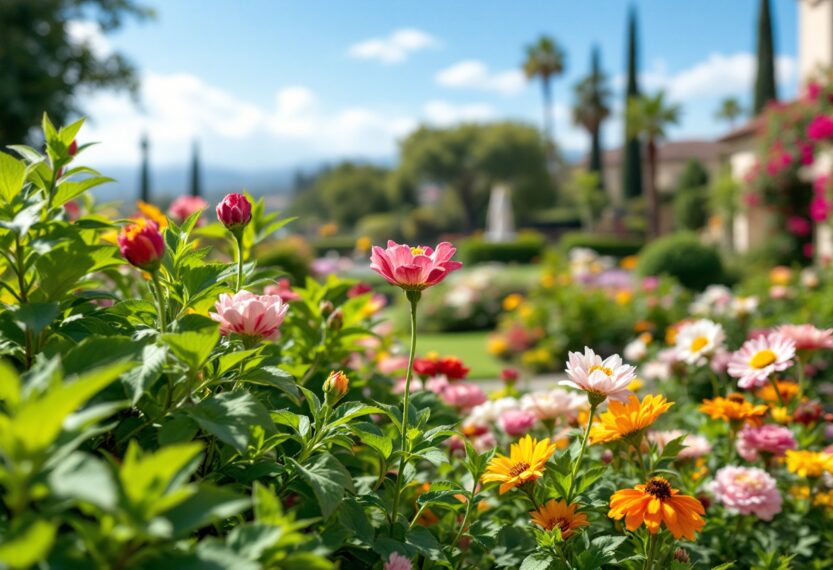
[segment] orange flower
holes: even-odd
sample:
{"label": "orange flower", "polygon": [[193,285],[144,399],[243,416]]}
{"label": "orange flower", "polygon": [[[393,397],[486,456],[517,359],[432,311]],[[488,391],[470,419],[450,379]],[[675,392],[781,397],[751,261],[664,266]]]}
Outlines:
{"label": "orange flower", "polygon": [[159,208],[152,204],[140,200],[137,203],[137,207],[142,217],[143,217],[156,223],[161,230],[167,227],[167,217]]}
{"label": "orange flower", "polygon": [[574,503],[569,505],[563,500],[551,500],[530,513],[532,522],[549,531],[557,527],[560,528],[562,538],[566,539],[573,534],[576,529],[589,525],[586,514],[582,513],[576,513],[576,510],[579,505]]}
{"label": "orange flower", "polygon": [[653,477],[646,484],[638,485],[632,489],[619,490],[612,495],[608,516],[620,521],[624,516],[627,530],[635,531],[643,522],[651,535],[659,531],[660,524],[664,523],[675,539],[684,537],[690,540],[695,540],[695,533],[701,530],[705,523],[702,517],[705,513],[703,506],[696,498],[679,494],[678,490],[672,488],[670,483],[662,477]]}
{"label": "orange flower", "polygon": [[746,422],[755,424],[760,423],[761,419],[767,412],[767,405],[755,405],[745,400],[741,394],[736,393],[732,393],[725,398],[721,397],[717,397],[711,400],[704,400],[700,407],[700,411],[708,415],[713,419],[730,421],[735,422]]}
{"label": "orange flower", "polygon": [[755,393],[758,397],[771,404],[780,402],[778,395],[779,391],[784,402],[788,402],[798,394],[798,384],[794,382],[786,380],[777,380],[776,383],[778,389],[778,393],[772,383],[766,384]]}
{"label": "orange flower", "polygon": [[556,449],[556,444],[548,440],[539,441],[527,435],[510,446],[510,456],[497,455],[490,462],[485,473],[480,480],[484,483],[500,482],[499,494],[503,494],[513,488],[528,482],[533,482],[542,476],[544,466]]}
{"label": "orange flower", "polygon": [[640,432],[654,423],[657,418],[672,406],[674,402],[668,402],[663,395],[648,395],[640,402],[636,396],[631,395],[627,403],[613,401],[609,402],[607,411],[599,415],[599,422],[593,425],[590,432],[591,443],[601,443],[615,441]]}

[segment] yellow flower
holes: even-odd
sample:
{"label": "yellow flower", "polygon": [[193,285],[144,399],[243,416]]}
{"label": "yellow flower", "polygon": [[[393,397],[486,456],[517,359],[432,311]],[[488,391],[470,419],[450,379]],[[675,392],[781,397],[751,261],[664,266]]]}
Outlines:
{"label": "yellow flower", "polygon": [[814,496],[813,501],[813,505],[818,506],[829,508],[833,508],[833,491],[827,491],[825,492],[819,492]]}
{"label": "yellow flower", "polygon": [[551,531],[557,527],[560,529],[562,538],[566,539],[572,535],[576,529],[589,525],[586,514],[582,513],[576,513],[576,510],[579,505],[575,503],[569,505],[563,500],[551,500],[530,513],[532,522],[540,526],[546,530]]}
{"label": "yellow flower", "polygon": [[548,289],[553,288],[556,283],[556,279],[554,275],[548,273],[541,276],[540,284],[543,288]]}
{"label": "yellow flower", "polygon": [[826,471],[833,474],[833,454],[806,450],[787,450],[786,457],[787,469],[801,477],[819,477]]}
{"label": "yellow flower", "polygon": [[797,499],[808,499],[810,496],[810,487],[806,485],[795,485],[789,488],[789,494]]}
{"label": "yellow flower", "polygon": [[498,336],[495,336],[488,339],[487,344],[487,349],[490,354],[498,356],[501,356],[505,354],[509,351],[509,346],[507,341],[503,338]]}
{"label": "yellow flower", "polygon": [[654,423],[656,419],[672,406],[674,402],[668,402],[663,395],[648,395],[640,402],[637,397],[632,395],[627,403],[613,401],[609,402],[607,411],[599,415],[598,422],[592,426],[590,433],[591,443],[601,443],[615,441],[640,432]]}
{"label": "yellow flower", "polygon": [[507,295],[503,300],[502,303],[503,310],[509,312],[513,311],[519,307],[523,303],[524,299],[522,295],[515,293]]}
{"label": "yellow flower", "polygon": [[534,316],[534,309],[528,304],[523,304],[519,307],[518,311],[521,318],[527,320]]}
{"label": "yellow flower", "polygon": [[792,277],[792,271],[789,267],[783,266],[777,266],[770,271],[770,280],[772,285],[786,286],[790,284]]}
{"label": "yellow flower", "polygon": [[635,323],[633,328],[634,332],[639,333],[644,333],[652,330],[654,326],[652,322],[647,320],[640,320]]}
{"label": "yellow flower", "polygon": [[638,260],[637,256],[632,255],[624,257],[620,261],[620,268],[627,270],[634,270],[638,264]]}
{"label": "yellow flower", "polygon": [[334,235],[338,233],[338,225],[334,223],[327,223],[320,226],[319,231],[319,235],[322,237],[329,237]]}
{"label": "yellow flower", "polygon": [[556,444],[546,439],[539,441],[527,435],[511,445],[509,457],[499,454],[491,460],[481,480],[483,483],[500,482],[499,494],[503,494],[513,488],[534,481],[543,475],[544,466],[556,449]]}
{"label": "yellow flower", "polygon": [[140,200],[137,202],[137,206],[142,216],[156,223],[160,230],[167,227],[167,217],[159,208],[152,204],[150,204]]}
{"label": "yellow flower", "polygon": [[767,411],[767,405],[755,405],[745,400],[741,394],[736,393],[732,393],[725,398],[721,397],[717,397],[711,400],[704,400],[699,410],[714,419],[736,422],[740,422],[759,423]]}
{"label": "yellow flower", "polygon": [[644,386],[644,382],[640,379],[636,378],[630,382],[626,388],[632,392],[636,392]]}
{"label": "yellow flower", "polygon": [[773,406],[770,410],[771,417],[776,423],[783,424],[787,424],[792,421],[792,417],[790,413],[788,408],[784,407],[777,406]]}
{"label": "yellow flower", "polygon": [[372,241],[370,237],[366,236],[361,236],[356,240],[355,249],[361,252],[365,252],[370,250],[372,246]]}
{"label": "yellow flower", "polygon": [[625,305],[629,303],[632,299],[633,295],[631,291],[627,290],[619,290],[615,295],[615,300],[617,304],[621,305]]}

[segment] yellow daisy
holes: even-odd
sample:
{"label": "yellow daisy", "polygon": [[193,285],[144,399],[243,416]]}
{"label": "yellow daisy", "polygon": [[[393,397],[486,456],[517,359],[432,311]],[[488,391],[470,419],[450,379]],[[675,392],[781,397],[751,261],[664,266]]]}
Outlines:
{"label": "yellow daisy", "polygon": [[517,442],[511,445],[509,456],[497,455],[490,462],[485,473],[480,480],[484,483],[500,482],[499,494],[503,494],[513,488],[538,479],[543,475],[544,466],[556,449],[557,445],[553,442],[548,440],[538,441],[527,434]]}

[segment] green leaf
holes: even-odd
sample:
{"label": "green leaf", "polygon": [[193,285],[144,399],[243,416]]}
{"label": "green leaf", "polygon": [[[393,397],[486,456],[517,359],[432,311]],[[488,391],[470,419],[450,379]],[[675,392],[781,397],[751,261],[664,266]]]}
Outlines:
{"label": "green leaf", "polygon": [[163,342],[168,345],[172,352],[193,371],[198,371],[206,361],[219,340],[219,325],[207,319],[200,329],[176,333],[167,333],[162,335]]}
{"label": "green leaf", "polygon": [[245,372],[239,376],[239,380],[247,383],[261,385],[276,388],[286,393],[296,400],[300,397],[298,387],[293,376],[287,372],[275,366],[265,366],[256,368]]}
{"label": "green leaf", "polygon": [[166,346],[148,345],[142,348],[141,364],[128,372],[123,377],[123,382],[132,388],[132,404],[134,405],[139,401],[143,394],[147,392],[158,378],[162,371],[167,357],[167,350]]}
{"label": "green leaf", "polygon": [[335,410],[337,418],[330,422],[330,427],[335,427],[341,425],[346,424],[359,417],[372,414],[380,414],[385,412],[381,408],[374,406],[370,406],[357,402],[349,402],[340,406]]}
{"label": "green leaf", "polygon": [[176,536],[184,536],[195,530],[215,522],[235,515],[251,507],[251,500],[247,497],[239,495],[230,490],[205,484],[201,484],[197,492],[191,495],[174,507],[163,514],[171,523]]}
{"label": "green leaf", "polygon": [[252,491],[252,498],[255,522],[271,525],[280,525],[283,520],[283,511],[279,497],[275,493],[274,488],[267,486],[255,481]]}
{"label": "green leaf", "polygon": [[75,288],[79,280],[94,269],[96,262],[89,249],[82,244],[74,241],[55,248],[36,259],[35,266],[40,277],[39,282],[41,289],[49,300],[59,300],[71,290]]}
{"label": "green leaf", "polygon": [[195,406],[186,409],[187,413],[198,423],[201,428],[225,443],[232,446],[241,454],[245,453],[249,445],[253,441],[252,432],[252,427],[259,426],[266,430],[266,435],[271,435],[275,433],[276,429],[268,411],[250,392],[240,390],[235,392],[225,392],[214,395],[200,402]]}
{"label": "green leaf", "polygon": [[46,303],[30,303],[22,305],[13,309],[12,314],[14,320],[23,330],[27,330],[36,335],[46,329],[55,319],[59,313],[59,305],[55,302],[50,302]]}
{"label": "green leaf", "polygon": [[14,407],[19,403],[21,394],[21,385],[19,375],[13,366],[7,360],[0,359],[0,401],[4,401],[9,407]]}
{"label": "green leaf", "polygon": [[531,554],[524,559],[520,567],[520,570],[548,570],[556,559],[553,556],[545,552],[537,551]]}
{"label": "green leaf", "polygon": [[116,182],[111,178],[103,176],[92,176],[78,181],[73,180],[65,181],[58,185],[52,203],[53,206],[60,206],[93,188],[109,182]]}
{"label": "green leaf", "polygon": [[353,491],[353,485],[351,476],[344,466],[333,456],[328,453],[323,453],[315,457],[314,462],[305,467],[290,457],[290,461],[295,465],[302,477],[312,488],[323,516],[327,519],[338,507],[346,490]]}
{"label": "green leaf", "polygon": [[89,336],[70,349],[62,359],[63,366],[65,374],[73,374],[82,372],[87,369],[109,363],[128,360],[137,361],[141,358],[142,345],[137,343],[131,338],[124,336]]}
{"label": "green leaf", "polygon": [[443,559],[443,554],[439,543],[434,535],[426,528],[422,526],[415,526],[408,531],[406,535],[406,543],[414,547],[419,552],[431,560],[437,561]]}
{"label": "green leaf", "polygon": [[363,444],[378,452],[383,459],[388,459],[393,451],[393,438],[384,435],[379,427],[374,424],[367,422],[350,423],[350,430],[359,440]]}
{"label": "green leaf", "polygon": [[29,519],[21,524],[13,525],[9,532],[0,538],[0,561],[12,568],[27,568],[45,559],[53,545],[57,528],[55,524],[41,519]]}
{"label": "green leaf", "polygon": [[0,151],[0,197],[6,202],[11,202],[14,198],[22,189],[26,175],[26,164],[21,160],[16,159],[7,153]]}
{"label": "green leaf", "polygon": [[341,506],[338,511],[338,518],[340,523],[346,528],[359,540],[368,546],[372,546],[375,535],[374,529],[364,509],[354,498],[350,497],[342,502]]}
{"label": "green leaf", "polygon": [[111,470],[105,463],[93,456],[80,452],[76,452],[71,454],[65,459],[50,473],[49,482],[51,491],[56,497],[94,505],[108,512],[113,510],[117,501],[117,491]]}

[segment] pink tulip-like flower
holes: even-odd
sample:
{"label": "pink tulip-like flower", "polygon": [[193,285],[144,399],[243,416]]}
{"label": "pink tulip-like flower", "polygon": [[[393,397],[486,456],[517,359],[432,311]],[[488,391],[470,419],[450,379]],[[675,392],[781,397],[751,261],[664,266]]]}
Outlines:
{"label": "pink tulip-like flower", "polygon": [[833,329],[820,329],[810,324],[795,325],[787,324],[777,327],[776,332],[783,336],[792,340],[795,344],[796,350],[804,350],[829,349],[833,348]]}
{"label": "pink tulip-like flower", "polygon": [[241,194],[237,193],[230,193],[217,205],[216,210],[217,216],[220,222],[228,229],[233,232],[242,230],[251,220],[252,215],[251,211],[252,207],[251,203],[248,198]]}
{"label": "pink tulip-like flower", "polygon": [[[169,217],[180,223],[186,220],[193,214],[198,211],[204,210],[208,207],[208,203],[203,198],[196,196],[184,195],[186,196],[180,196],[173,201],[169,207],[168,212]],[[196,223],[199,225],[201,220]]]}
{"label": "pink tulip-like flower", "polygon": [[730,511],[746,515],[753,514],[763,520],[770,520],[781,511],[782,498],[777,488],[775,480],[763,469],[732,466],[726,466],[717,471],[715,478],[708,487],[718,501]]}
{"label": "pink tulip-like flower", "polygon": [[412,564],[410,559],[395,552],[390,554],[388,560],[384,563],[383,570],[412,570]]}
{"label": "pink tulip-like flower", "polygon": [[441,396],[446,403],[452,406],[463,409],[469,409],[485,402],[487,398],[485,394],[481,388],[475,384],[468,382],[456,382],[447,386],[442,392]]}
{"label": "pink tulip-like flower", "polygon": [[586,347],[584,354],[570,351],[566,371],[569,380],[560,381],[559,384],[575,388],[587,392],[589,396],[595,395],[603,400],[607,398],[625,402],[632,393],[628,387],[635,377],[635,368],[629,365],[625,365],[619,355],[613,355],[604,360],[590,348]]}
{"label": "pink tulip-like flower", "polygon": [[264,294],[269,295],[277,295],[285,302],[294,301],[300,299],[300,295],[293,291],[288,279],[283,278],[278,280],[275,284],[267,285],[264,289]]}
{"label": "pink tulip-like flower", "polygon": [[820,141],[833,137],[833,117],[822,115],[820,115],[813,118],[807,128],[806,134],[808,139],[812,141]]}
{"label": "pink tulip-like flower", "polygon": [[140,218],[124,228],[118,237],[119,248],[121,253],[129,263],[145,271],[153,272],[158,269],[165,250],[164,240],[156,223],[145,218]]}
{"label": "pink tulip-like flower", "polygon": [[499,419],[501,427],[505,433],[511,436],[516,437],[524,435],[533,427],[537,420],[536,415],[531,411],[520,409],[508,410],[503,413]]}
{"label": "pink tulip-like flower", "polygon": [[758,460],[763,453],[775,457],[782,457],[788,449],[796,449],[797,443],[791,431],[786,427],[770,424],[758,426],[747,425],[739,432],[736,444],[736,449],[741,457],[750,462]]}
{"label": "pink tulip-like flower", "polygon": [[777,333],[773,333],[769,335],[747,340],[740,349],[733,354],[728,366],[728,375],[738,379],[738,386],[743,389],[750,389],[759,388],[767,384],[771,374],[785,370],[792,365],[796,346],[794,341]]}
{"label": "pink tulip-like flower", "polygon": [[457,250],[449,243],[444,241],[438,245],[436,250],[426,246],[414,247],[398,244],[389,240],[386,249],[376,246],[372,248],[371,263],[371,269],[383,276],[388,282],[407,291],[420,291],[439,283],[450,273],[462,267],[462,263],[450,260]]}
{"label": "pink tulip-like flower", "polygon": [[226,335],[234,333],[252,339],[262,339],[275,340],[278,336],[280,327],[287,313],[288,305],[282,301],[280,297],[275,295],[256,295],[245,290],[241,290],[233,295],[221,294],[215,306],[216,313],[210,313],[211,318],[220,323],[221,334]]}

